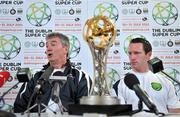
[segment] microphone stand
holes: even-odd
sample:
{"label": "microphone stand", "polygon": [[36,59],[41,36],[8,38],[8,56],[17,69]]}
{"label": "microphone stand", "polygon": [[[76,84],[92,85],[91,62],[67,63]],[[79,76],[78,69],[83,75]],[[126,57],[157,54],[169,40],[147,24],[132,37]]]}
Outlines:
{"label": "microphone stand", "polygon": [[[0,109],[4,107],[5,103],[4,98],[4,96],[10,92],[13,88],[18,87],[16,86],[20,83],[19,82],[14,85],[9,89],[5,92],[4,92],[2,96],[0,96],[0,102],[2,105],[0,105]],[[3,103],[1,103],[1,102],[2,102]]]}
{"label": "microphone stand", "polygon": [[[27,113],[29,114],[26,116],[30,117],[30,110],[31,110],[37,106],[38,106],[38,117],[41,117],[41,112],[42,112],[47,108],[53,112],[55,114],[57,113],[43,103],[41,103],[41,99],[42,93],[43,92],[39,91],[36,98],[37,102],[38,103],[36,103],[32,106],[30,107],[31,102],[33,97],[35,96],[33,95],[37,92],[33,92],[33,93],[30,98],[28,105],[27,110],[22,113],[22,114]],[[45,109],[41,110],[41,106],[45,107]]]}
{"label": "microphone stand", "polygon": [[144,111],[149,113],[153,113],[159,117],[166,115],[163,113],[158,112],[158,110],[156,109],[144,110],[143,107],[143,102],[144,101],[140,100],[138,102],[138,110],[136,110],[135,109],[134,114],[139,112]]}
{"label": "microphone stand", "polygon": [[[41,111],[42,113],[41,109],[41,105],[46,108],[48,107],[44,104],[42,103],[41,102],[41,97],[43,93],[40,89],[41,89],[42,85],[49,80],[49,76],[50,76],[54,69],[52,66],[49,66],[42,74],[37,82],[37,83],[32,94],[28,103],[27,110],[22,113],[23,114],[28,112],[28,117],[30,116],[30,110],[37,106],[38,106],[38,113],[39,117],[41,116]],[[34,105],[30,107],[32,100],[35,94],[37,94],[36,100],[37,100],[35,104]],[[55,115],[57,113],[55,112],[54,111],[50,109]]]}
{"label": "microphone stand", "polygon": [[180,81],[176,80],[178,79],[173,78],[165,72],[163,71],[159,71],[162,73],[175,82],[180,86]]}
{"label": "microphone stand", "polygon": [[[62,103],[59,97],[58,100],[55,101],[53,100],[58,106],[62,115],[64,114],[64,110],[66,110],[62,105]],[[49,107],[44,108],[42,111],[45,111],[47,108],[50,109]],[[55,111],[51,110],[52,111],[54,112]],[[55,113],[56,115],[56,112]]]}
{"label": "microphone stand", "polygon": [[138,108],[139,112],[143,110],[143,105],[142,100],[139,100],[138,103]]}
{"label": "microphone stand", "polygon": [[141,112],[143,109],[143,104],[141,99],[139,99],[138,104],[138,109],[133,111],[133,115],[134,114]]}

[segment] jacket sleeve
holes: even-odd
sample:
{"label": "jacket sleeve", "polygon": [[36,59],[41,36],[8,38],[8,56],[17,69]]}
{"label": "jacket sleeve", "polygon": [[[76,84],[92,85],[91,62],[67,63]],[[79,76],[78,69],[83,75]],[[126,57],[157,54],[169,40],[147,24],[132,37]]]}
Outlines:
{"label": "jacket sleeve", "polygon": [[31,96],[33,92],[36,82],[39,77],[37,76],[40,74],[36,73],[34,77],[35,78],[33,78],[28,82],[23,83],[18,93],[14,103],[14,112],[17,113],[23,112],[27,110],[27,106],[29,101],[29,99]]}
{"label": "jacket sleeve", "polygon": [[[118,96],[118,87],[120,80],[118,80],[118,82],[117,80],[113,86],[113,90],[112,88],[113,92],[115,92],[115,95]],[[114,97],[114,94],[113,95]]]}
{"label": "jacket sleeve", "polygon": [[62,86],[61,93],[61,99],[63,106],[67,109],[69,109],[69,104],[78,104],[81,97],[83,96],[87,96],[89,94],[92,82],[89,76],[87,75],[83,72],[79,70],[75,69],[73,69],[72,76],[73,77],[69,77],[68,76],[67,81],[63,87]]}
{"label": "jacket sleeve", "polygon": [[81,71],[79,77],[80,78],[78,83],[77,94],[76,99],[77,97],[77,102],[79,103],[80,98],[83,96],[88,96],[90,93],[91,88],[92,84],[92,81],[89,75],[88,76],[85,72]]}

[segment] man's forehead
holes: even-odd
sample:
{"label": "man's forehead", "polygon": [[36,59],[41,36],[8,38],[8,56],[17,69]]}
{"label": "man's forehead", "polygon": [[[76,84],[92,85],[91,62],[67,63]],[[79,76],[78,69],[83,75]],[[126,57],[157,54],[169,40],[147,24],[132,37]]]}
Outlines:
{"label": "man's forehead", "polygon": [[128,48],[128,51],[132,51],[133,48],[133,51],[144,51],[143,46],[141,43],[131,43]]}
{"label": "man's forehead", "polygon": [[61,40],[57,37],[54,37],[47,39],[47,42],[59,42]]}
{"label": "man's forehead", "polygon": [[141,43],[131,43],[130,45],[129,43],[129,48],[132,47],[143,48],[143,44]]}

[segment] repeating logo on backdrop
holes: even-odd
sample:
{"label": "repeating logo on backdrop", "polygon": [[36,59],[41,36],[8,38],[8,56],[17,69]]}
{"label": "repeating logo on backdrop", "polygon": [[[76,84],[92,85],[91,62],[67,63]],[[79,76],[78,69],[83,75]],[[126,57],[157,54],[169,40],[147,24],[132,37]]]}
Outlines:
{"label": "repeating logo on backdrop", "polygon": [[[180,80],[180,73],[177,69],[170,67],[168,67],[164,69],[165,74],[166,73],[173,78],[178,80],[179,82]],[[176,82],[172,81],[172,82],[175,87],[177,95],[178,93],[179,99],[180,97],[180,87]]]}
{"label": "repeating logo on backdrop", "polygon": [[5,34],[7,35],[1,35],[0,38],[0,58],[3,59],[7,60],[15,58],[20,52],[21,48],[21,44],[19,40],[16,36],[9,34]]}
{"label": "repeating logo on backdrop", "polygon": [[27,10],[26,15],[27,19],[29,22],[31,24],[38,27],[45,25],[49,22],[52,16],[52,14],[51,10],[47,4],[40,2],[36,2],[38,3],[32,3]]}
{"label": "repeating logo on backdrop", "polygon": [[118,71],[113,68],[108,67],[107,70],[107,81],[109,88],[112,88],[114,83],[121,78],[120,77],[120,76],[118,72],[116,72]]}
{"label": "repeating logo on backdrop", "polygon": [[74,58],[79,54],[80,50],[80,45],[81,47],[80,42],[76,36],[68,34],[67,36],[68,36],[70,44],[69,55],[71,59]]}
{"label": "repeating logo on backdrop", "polygon": [[94,11],[94,16],[98,16],[101,15],[109,17],[113,22],[114,24],[118,19],[119,15],[117,7],[111,3],[101,3],[97,5]]}
{"label": "repeating logo on backdrop", "polygon": [[177,20],[178,16],[178,11],[174,4],[173,4],[169,2],[159,2],[161,3],[157,3],[154,7],[152,13],[153,19],[159,24],[163,26],[167,26],[172,24]]}
{"label": "repeating logo on backdrop", "polygon": [[143,35],[137,34],[131,34],[133,35],[129,35],[124,41],[124,51],[127,55],[128,53],[128,47],[131,40],[135,38],[141,38],[146,39]]}

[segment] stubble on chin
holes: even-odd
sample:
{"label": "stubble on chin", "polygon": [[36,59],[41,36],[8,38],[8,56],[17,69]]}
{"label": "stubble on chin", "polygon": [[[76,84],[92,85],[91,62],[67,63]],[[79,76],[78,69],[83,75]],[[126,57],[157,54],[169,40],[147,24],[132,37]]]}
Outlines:
{"label": "stubble on chin", "polygon": [[56,64],[56,61],[54,60],[49,60],[49,63],[52,65]]}

